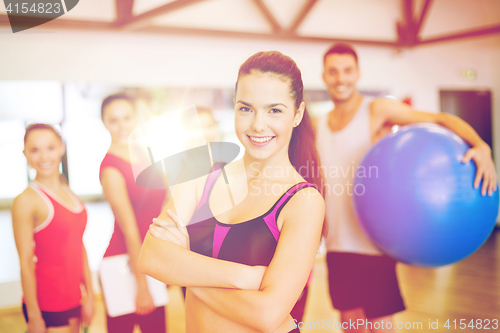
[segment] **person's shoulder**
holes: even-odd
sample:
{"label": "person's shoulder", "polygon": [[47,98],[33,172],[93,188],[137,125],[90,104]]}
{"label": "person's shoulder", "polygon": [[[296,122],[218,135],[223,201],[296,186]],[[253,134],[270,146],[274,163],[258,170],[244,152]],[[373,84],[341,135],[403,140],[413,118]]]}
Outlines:
{"label": "person's shoulder", "polygon": [[324,208],[324,198],[318,190],[312,183],[308,186],[303,186],[298,189],[294,194],[289,203],[291,207],[296,207],[292,210],[298,210],[302,212],[306,212],[306,211]]}
{"label": "person's shoulder", "polygon": [[389,105],[390,105],[395,101],[388,98],[382,97],[375,97],[377,98],[372,98],[370,102],[370,108],[372,111],[375,110],[379,110],[384,108]]}
{"label": "person's shoulder", "polygon": [[25,190],[14,199],[11,209],[12,213],[29,213],[34,211],[39,204],[43,204],[43,200],[37,192],[32,188],[29,185]]}
{"label": "person's shoulder", "polygon": [[100,178],[102,178],[104,174],[110,175],[109,174],[122,177],[123,177],[124,171],[124,165],[125,161],[119,157],[116,156],[108,152],[104,157],[100,165],[99,174]]}
{"label": "person's shoulder", "polygon": [[14,203],[27,203],[31,202],[40,196],[38,194],[31,186],[28,186],[27,188],[14,199]]}
{"label": "person's shoulder", "polygon": [[372,111],[378,111],[382,112],[384,111],[405,108],[409,107],[408,106],[402,102],[391,98],[378,97],[371,100],[370,107]]}
{"label": "person's shoulder", "polygon": [[315,184],[309,183],[302,183],[298,189],[297,194],[299,194],[299,193],[303,196],[310,198],[317,198],[322,200],[323,198],[321,194],[317,188]]}
{"label": "person's shoulder", "polygon": [[120,165],[121,159],[112,154],[111,155],[108,151],[101,162],[100,167],[101,172],[104,168],[109,167],[116,167]]}
{"label": "person's shoulder", "polygon": [[303,187],[298,191],[296,192],[283,209],[282,214],[285,222],[294,225],[307,225],[311,226],[311,222],[315,220],[315,225],[320,229],[324,219],[325,209],[325,205],[324,200],[320,192],[315,187]]}
{"label": "person's shoulder", "polygon": [[400,113],[408,111],[412,109],[406,104],[400,101],[394,99],[388,98],[376,98],[371,101],[370,107],[371,116],[387,118],[392,116],[390,115],[396,115]]}
{"label": "person's shoulder", "polygon": [[100,171],[100,178],[101,184],[106,181],[110,181],[114,183],[118,182],[122,182],[125,183],[125,178],[122,173],[120,169],[114,165],[106,165],[106,167],[102,167]]}

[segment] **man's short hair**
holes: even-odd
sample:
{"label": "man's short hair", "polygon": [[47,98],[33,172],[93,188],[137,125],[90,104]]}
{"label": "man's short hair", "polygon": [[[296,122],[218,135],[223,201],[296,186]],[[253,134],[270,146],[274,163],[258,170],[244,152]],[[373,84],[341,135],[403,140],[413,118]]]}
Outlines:
{"label": "man's short hair", "polygon": [[355,59],[357,65],[358,63],[358,57],[356,52],[353,47],[349,44],[343,43],[336,43],[331,46],[324,55],[323,62],[325,65],[327,57],[328,56],[332,54],[349,54],[353,56]]}

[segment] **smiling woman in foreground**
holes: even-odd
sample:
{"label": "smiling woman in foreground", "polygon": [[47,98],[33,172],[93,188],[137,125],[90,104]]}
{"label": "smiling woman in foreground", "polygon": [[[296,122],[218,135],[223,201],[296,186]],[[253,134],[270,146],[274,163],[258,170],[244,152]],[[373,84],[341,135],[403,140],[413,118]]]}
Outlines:
{"label": "smiling woman in foreground", "polygon": [[[293,60],[275,51],[258,53],[249,58],[240,68],[236,85],[235,102],[235,131],[246,152],[242,159],[228,164],[207,176],[177,187],[167,207],[151,227],[143,245],[138,264],[139,270],[170,285],[186,286],[186,332],[296,332],[290,312],[307,282],[320,241],[324,215],[324,200],[319,192],[320,178],[311,178],[306,166],[318,165],[313,128],[303,100],[303,85],[300,72]],[[184,221],[191,221],[186,228]]]}

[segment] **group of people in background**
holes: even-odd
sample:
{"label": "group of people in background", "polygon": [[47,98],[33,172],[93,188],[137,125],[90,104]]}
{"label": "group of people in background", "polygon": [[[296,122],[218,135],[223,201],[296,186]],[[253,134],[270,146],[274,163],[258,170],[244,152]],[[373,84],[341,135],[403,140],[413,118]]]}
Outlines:
{"label": "group of people in background", "polygon": [[[138,159],[128,147],[128,136],[137,125],[133,99],[125,94],[110,95],[102,103],[101,118],[111,137],[111,145],[101,164],[99,175],[105,198],[115,215],[115,228],[104,257],[128,253],[136,284],[136,312],[126,315],[106,318],[108,332],[131,333],[136,325],[144,332],[166,332],[165,308],[155,306],[146,281],[147,274],[167,284],[185,287],[186,332],[300,332],[297,323],[302,320],[307,294],[307,285],[321,238],[326,239],[329,295],[343,322],[363,319],[371,322],[392,321],[392,315],[405,309],[396,274],[396,261],[380,252],[363,231],[354,212],[351,199],[345,190],[341,196],[322,189],[354,181],[352,173],[331,177],[309,172],[307,166],[346,167],[358,164],[371,145],[390,131],[392,126],[423,122],[435,123],[451,129],[471,146],[463,161],[474,160],[477,166],[476,188],[482,183],[482,195],[491,194],[496,185],[496,175],[490,148],[467,123],[450,114],[421,112],[395,100],[363,97],[355,87],[360,77],[357,54],[349,44],[334,44],[323,56],[323,79],[328,93],[335,106],[332,111],[316,119],[309,117],[303,95],[303,84],[300,70],[292,59],[276,51],[260,52],[253,55],[242,64],[238,73],[234,98],[235,132],[245,151],[242,159],[213,166],[213,172],[175,188],[175,195],[166,190],[140,188],[136,183],[131,167]],[[62,138],[52,126],[36,123],[27,128],[24,140],[24,153],[30,166],[36,170],[36,178],[15,200],[12,207],[14,233],[20,260],[23,292],[23,310],[28,326],[28,333],[55,332],[78,332],[81,325],[88,326],[94,313],[94,300],[87,257],[82,239],[87,217],[84,205],[71,191],[58,169],[65,150]],[[208,137],[216,124],[209,110],[199,109]],[[346,326],[344,332],[359,332]],[[232,205],[227,192],[238,204]],[[260,189],[257,196],[250,189]]]}

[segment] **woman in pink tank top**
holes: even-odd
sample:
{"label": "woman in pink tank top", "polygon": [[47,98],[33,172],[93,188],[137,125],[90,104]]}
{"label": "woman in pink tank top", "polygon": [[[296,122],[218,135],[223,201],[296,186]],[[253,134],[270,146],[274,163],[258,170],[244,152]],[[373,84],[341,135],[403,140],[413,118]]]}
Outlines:
{"label": "woman in pink tank top", "polygon": [[[146,236],[138,263],[140,270],[168,284],[186,286],[186,331],[195,333],[236,332],[299,332],[297,322],[290,314],[306,283],[313,264],[320,240],[324,216],[324,201],[318,190],[321,186],[319,175],[311,173],[311,168],[318,164],[314,131],[303,100],[303,86],[300,71],[292,59],[276,51],[257,53],[245,61],[239,70],[235,95],[235,133],[245,149],[244,158],[223,165],[214,163],[212,174],[175,187],[166,211],[161,214]],[[182,221],[189,222],[187,229]]]}
{"label": "woman in pink tank top", "polygon": [[[87,327],[93,315],[93,295],[86,252],[82,240],[87,220],[87,215],[84,206],[68,187],[64,179],[59,173],[59,167],[64,150],[63,142],[58,132],[47,124],[35,124],[28,127],[24,138],[25,148],[24,153],[31,167],[36,170],[36,177],[26,190],[15,199],[12,208],[12,215],[14,234],[20,261],[23,292],[23,310],[28,326],[27,333],[59,332],[72,333],[79,332],[80,321]],[[82,304],[81,283],[85,285],[86,295]]]}

